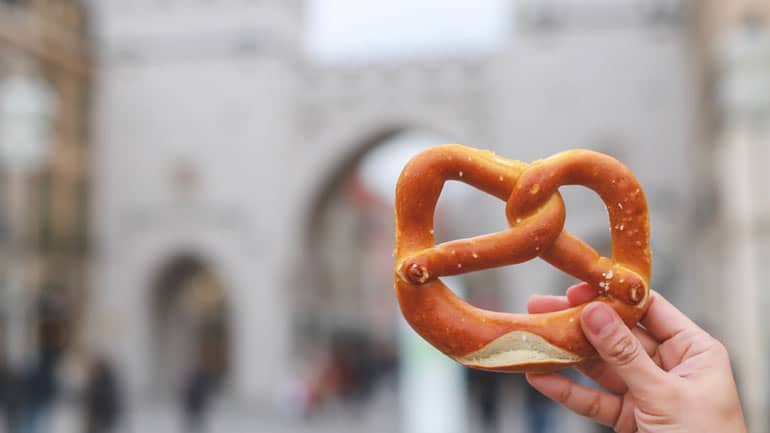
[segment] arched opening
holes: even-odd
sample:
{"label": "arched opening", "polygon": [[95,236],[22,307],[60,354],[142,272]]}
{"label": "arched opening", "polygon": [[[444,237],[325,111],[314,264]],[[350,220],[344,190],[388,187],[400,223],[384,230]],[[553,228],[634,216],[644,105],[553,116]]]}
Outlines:
{"label": "arched opening", "polygon": [[[396,150],[404,140],[425,141],[425,132],[389,128],[375,133],[360,142],[354,151],[335,163],[334,169],[320,186],[315,201],[309,209],[305,237],[307,256],[309,290],[298,290],[294,305],[294,339],[297,359],[312,359],[303,380],[314,395],[304,409],[310,411],[332,402],[342,400],[362,402],[388,376],[391,383],[396,366],[398,348],[397,333],[398,308],[392,291],[393,205],[367,177],[364,166],[373,153],[385,149]],[[439,139],[435,134],[428,140],[438,145]]]}
{"label": "arched opening", "polygon": [[226,379],[230,364],[229,354],[230,350],[229,326],[226,290],[220,278],[205,261],[192,254],[182,254],[170,261],[158,274],[152,293],[152,320],[154,359],[154,382],[157,392],[164,396],[175,397],[197,378],[204,376],[209,383],[219,385]]}
{"label": "arched opening", "polygon": [[[389,411],[401,415],[392,419],[395,428],[404,431],[420,431],[429,424],[441,431],[455,431],[465,424],[467,373],[422,340],[402,321],[393,289],[393,208],[395,184],[404,164],[422,149],[444,143],[458,142],[457,137],[447,137],[425,129],[409,128],[374,134],[339,164],[338,168],[320,188],[317,200],[309,213],[306,242],[308,277],[295,299],[294,330],[296,357],[304,367],[301,380],[306,392],[305,410],[312,411],[333,401],[347,401],[363,404],[383,393],[396,392],[399,398],[383,398],[395,405]],[[506,226],[503,202],[457,182],[447,182],[437,206],[435,225],[437,242],[501,229]],[[448,284],[472,303],[491,309],[505,309],[501,298],[501,282],[495,270],[454,277]],[[420,409],[425,402],[432,402],[426,412]],[[466,292],[463,287],[474,287]]]}
{"label": "arched opening", "polygon": [[[431,146],[458,142],[457,137],[449,137],[428,129],[413,127],[399,128],[391,127],[372,134],[337,164],[335,169],[321,185],[308,214],[305,239],[313,290],[300,290],[295,299],[296,316],[295,335],[300,337],[299,345],[318,340],[319,335],[333,328],[369,326],[382,330],[381,326],[391,326],[398,312],[392,292],[393,202],[396,181],[404,164],[419,151]],[[437,242],[506,228],[502,202],[461,183],[447,182],[438,203],[435,222]],[[497,286],[495,271],[484,271],[463,277],[482,286]],[[472,298],[489,298],[483,287],[468,296]],[[381,325],[372,325],[372,321],[380,321]]]}

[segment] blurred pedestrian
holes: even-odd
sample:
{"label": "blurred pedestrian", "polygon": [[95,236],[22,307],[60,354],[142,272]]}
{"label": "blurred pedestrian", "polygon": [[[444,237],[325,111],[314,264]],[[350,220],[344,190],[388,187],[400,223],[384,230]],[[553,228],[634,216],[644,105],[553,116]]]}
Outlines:
{"label": "blurred pedestrian", "polygon": [[0,356],[0,409],[2,409],[4,417],[5,431],[10,433],[18,431],[18,422],[20,415],[22,393],[24,386],[22,375],[8,364],[4,356]]}
{"label": "blurred pedestrian", "polygon": [[56,368],[59,352],[55,350],[48,350],[44,348],[40,353],[39,359],[27,373],[24,379],[24,391],[21,396],[21,415],[19,429],[21,433],[29,433],[48,432],[48,423],[57,390]]}
{"label": "blurred pedestrian", "polygon": [[552,413],[555,405],[551,400],[543,395],[532,387],[525,387],[525,403],[528,427],[529,433],[544,433],[552,431]]}
{"label": "blurred pedestrian", "polygon": [[189,433],[206,431],[206,416],[215,385],[215,377],[207,366],[200,362],[197,367],[192,370],[183,391],[182,400],[185,431]]}
{"label": "blurred pedestrian", "polygon": [[482,431],[486,433],[495,433],[499,431],[500,384],[501,378],[499,374],[480,370],[468,369],[467,371],[469,383],[475,401],[478,405],[482,426]]}
{"label": "blurred pedestrian", "polygon": [[119,419],[121,412],[121,402],[119,384],[114,370],[106,358],[97,357],[91,366],[83,396],[83,415],[86,433],[109,433],[113,430]]}
{"label": "blurred pedestrian", "polygon": [[[499,419],[501,391],[504,376],[498,373],[472,369],[467,369],[467,376],[470,389],[473,400],[477,403],[482,426],[482,431],[486,433],[495,433],[499,431]],[[471,297],[471,302],[481,308],[496,311],[503,309],[499,296],[493,292],[488,292],[481,295],[475,295]]]}
{"label": "blurred pedestrian", "polygon": [[62,294],[63,290],[54,284],[50,282],[40,295],[37,302],[35,315],[37,319],[34,329],[38,344],[35,360],[31,363],[31,367],[23,373],[22,382],[22,392],[13,397],[20,401],[18,432],[25,433],[47,432],[49,421],[59,386],[57,376],[57,366],[66,346],[70,321],[68,315],[67,304]]}

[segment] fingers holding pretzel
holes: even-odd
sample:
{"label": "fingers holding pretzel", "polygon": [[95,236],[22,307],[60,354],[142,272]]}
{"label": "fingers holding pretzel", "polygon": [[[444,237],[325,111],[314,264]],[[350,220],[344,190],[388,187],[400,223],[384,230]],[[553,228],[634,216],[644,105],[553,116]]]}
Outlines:
{"label": "fingers holding pretzel", "polygon": [[[629,324],[638,321],[646,305],[650,264],[646,202],[637,181],[626,167],[608,156],[588,151],[566,152],[531,165],[498,157],[492,153],[455,145],[444,145],[424,151],[409,162],[402,172],[396,190],[396,253],[395,286],[402,312],[409,323],[419,334],[444,353],[466,366],[497,371],[548,371],[580,363],[595,354],[582,333],[578,319],[582,305],[567,310],[542,314],[514,314],[488,311],[477,308],[457,297],[440,281],[439,277],[518,263],[540,256],[559,269],[602,288],[601,299],[611,304]],[[448,180],[462,181],[507,202],[506,211],[509,229],[496,233],[434,245],[433,213],[443,185]],[[613,259],[601,258],[592,248],[564,230],[565,209],[557,187],[568,184],[580,184],[595,190],[607,204],[618,204],[618,210],[610,210],[610,221],[613,226]]]}

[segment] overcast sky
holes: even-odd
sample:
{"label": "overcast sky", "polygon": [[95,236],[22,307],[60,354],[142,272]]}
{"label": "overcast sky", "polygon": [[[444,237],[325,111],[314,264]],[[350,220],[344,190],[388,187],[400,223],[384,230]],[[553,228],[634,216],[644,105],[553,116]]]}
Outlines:
{"label": "overcast sky", "polygon": [[[417,129],[403,132],[387,140],[367,153],[362,160],[359,167],[362,180],[369,190],[373,192],[386,202],[391,203],[395,200],[395,185],[405,164],[415,155],[422,150],[435,145],[453,142],[453,140],[438,135],[429,131]],[[456,203],[464,199],[470,190],[454,182],[448,182],[442,192],[442,197]]]}
{"label": "overcast sky", "polygon": [[432,54],[445,55],[485,52],[499,48],[511,33],[511,0],[308,0],[308,31],[306,35],[306,45],[310,55],[318,61],[330,63],[344,63],[391,59],[402,59]]}

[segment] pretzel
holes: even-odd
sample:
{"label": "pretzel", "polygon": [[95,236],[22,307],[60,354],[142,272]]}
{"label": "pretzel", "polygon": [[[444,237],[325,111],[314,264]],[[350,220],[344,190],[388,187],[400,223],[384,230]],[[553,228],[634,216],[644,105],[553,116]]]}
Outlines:
{"label": "pretzel", "polygon": [[[595,351],[582,333],[579,316],[585,304],[561,311],[539,314],[514,314],[484,310],[473,306],[456,296],[437,278],[524,262],[539,257],[561,270],[600,289],[597,300],[613,307],[630,328],[640,319],[648,307],[651,260],[647,203],[640,185],[629,169],[610,156],[587,150],[569,150],[531,164],[502,158],[490,152],[453,144],[434,147],[419,153],[404,167],[396,187],[395,213],[396,217],[395,288],[402,313],[412,328],[437,349],[465,366],[485,370],[515,372],[547,372],[584,363],[595,356]],[[509,228],[499,232],[435,245],[433,225],[435,206],[446,180],[461,181],[505,201]],[[607,206],[612,234],[612,258],[602,257],[590,246],[564,229],[565,207],[557,188],[564,185],[583,185],[597,192]]]}

